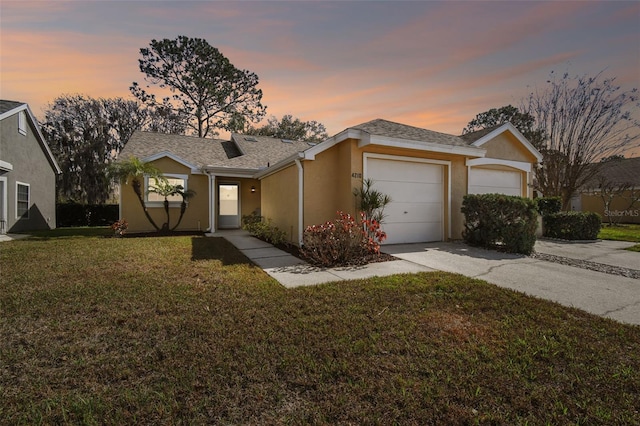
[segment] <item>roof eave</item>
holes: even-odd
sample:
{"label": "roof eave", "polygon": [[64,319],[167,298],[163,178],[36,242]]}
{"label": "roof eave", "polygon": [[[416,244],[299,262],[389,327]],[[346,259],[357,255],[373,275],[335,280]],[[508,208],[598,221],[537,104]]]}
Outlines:
{"label": "roof eave", "polygon": [[484,157],[486,153],[485,149],[473,146],[469,146],[449,145],[431,142],[419,141],[365,134],[358,143],[358,147],[362,148],[369,145],[373,145],[390,147],[411,149],[430,152],[444,153],[474,157]]}
{"label": "roof eave", "polygon": [[253,177],[257,179],[261,179],[266,177],[294,164],[296,160],[304,159],[308,159],[305,155],[307,151],[302,152],[297,152],[269,167],[259,170],[255,173]]}
{"label": "roof eave", "polygon": [[252,178],[254,178],[257,169],[247,168],[240,168],[220,166],[207,165],[202,168],[202,171],[207,174],[224,177]]}

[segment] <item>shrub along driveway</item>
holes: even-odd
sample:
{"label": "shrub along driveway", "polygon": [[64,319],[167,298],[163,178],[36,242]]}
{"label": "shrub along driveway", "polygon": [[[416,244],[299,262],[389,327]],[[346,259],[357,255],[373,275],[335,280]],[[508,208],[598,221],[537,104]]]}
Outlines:
{"label": "shrub along driveway", "polygon": [[[462,274],[474,278],[480,278],[494,284],[560,303],[566,306],[576,307],[598,315],[633,324],[640,324],[640,280],[623,276],[551,262],[537,258],[503,253],[471,247],[463,243],[438,242],[434,243],[385,246],[383,251],[405,260],[434,269]],[[625,242],[603,241],[596,243],[561,243],[543,240],[536,243],[536,252],[606,264],[633,269],[637,269],[640,264],[640,254],[621,249],[634,244]]]}

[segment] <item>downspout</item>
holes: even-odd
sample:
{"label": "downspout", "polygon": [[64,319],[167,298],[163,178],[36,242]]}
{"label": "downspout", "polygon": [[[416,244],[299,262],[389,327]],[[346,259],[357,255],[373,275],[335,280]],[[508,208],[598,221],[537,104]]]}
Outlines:
{"label": "downspout", "polygon": [[215,175],[211,174],[207,171],[208,176],[209,174],[209,186],[210,190],[209,192],[210,196],[209,211],[209,227],[208,232],[215,233],[216,229],[215,216],[215,205],[216,193],[215,189],[216,179]]}
{"label": "downspout", "polygon": [[304,196],[304,177],[303,168],[301,163],[299,159],[294,160],[298,170],[298,235],[298,243],[299,247],[302,247],[303,241],[303,236],[304,202],[303,198]]}

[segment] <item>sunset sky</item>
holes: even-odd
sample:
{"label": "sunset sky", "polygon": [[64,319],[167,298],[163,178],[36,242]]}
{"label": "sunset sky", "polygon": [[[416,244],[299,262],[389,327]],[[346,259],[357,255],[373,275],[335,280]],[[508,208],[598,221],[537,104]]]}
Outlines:
{"label": "sunset sky", "polygon": [[461,1],[436,2],[356,2],[80,1],[0,1],[1,98],[28,102],[36,116],[41,117],[48,103],[61,94],[83,94],[94,97],[131,97],[129,87],[133,81],[144,82],[138,66],[140,48],[147,47],[152,39],[175,38],[179,35],[203,38],[220,50],[236,66],[258,74],[268,115],[292,114],[304,120],[316,120],[325,124],[330,135],[377,117],[457,135],[475,115],[488,109],[518,102],[532,90],[544,88],[550,72],[593,75],[603,70],[625,89],[640,87],[640,2],[592,1],[518,2]]}

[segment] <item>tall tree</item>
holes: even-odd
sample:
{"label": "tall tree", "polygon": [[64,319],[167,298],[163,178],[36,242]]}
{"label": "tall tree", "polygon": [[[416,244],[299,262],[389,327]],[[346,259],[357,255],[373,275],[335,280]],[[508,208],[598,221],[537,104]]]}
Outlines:
{"label": "tall tree", "polygon": [[463,134],[474,132],[479,130],[501,125],[507,122],[512,124],[535,146],[539,146],[542,142],[544,135],[540,131],[535,129],[535,118],[529,114],[521,112],[519,109],[511,105],[507,105],[499,108],[494,108],[479,114],[472,120],[468,124],[463,130]]}
{"label": "tall tree", "polygon": [[268,123],[260,127],[254,127],[250,126],[245,130],[245,134],[254,135],[270,136],[276,138],[313,142],[321,142],[328,138],[328,134],[324,125],[316,121],[307,121],[303,122],[299,118],[295,118],[291,115],[284,115],[280,121],[274,115],[268,119]]}
{"label": "tall tree", "polygon": [[639,108],[637,89],[623,90],[615,82],[615,78],[604,78],[601,71],[593,77],[585,76],[570,77],[566,72],[563,76],[556,76],[553,71],[547,87],[533,92],[523,102],[523,112],[535,118],[534,130],[545,136],[537,147],[543,156],[543,165],[536,170],[536,186],[546,196],[561,196],[564,209],[568,208],[572,195],[599,172],[602,163],[598,163],[601,158],[618,154],[631,147],[640,139],[640,123],[637,116],[633,116],[631,110]]}
{"label": "tall tree", "polygon": [[156,108],[152,109],[146,108],[138,102],[121,98],[103,98],[97,99],[80,95],[64,95],[55,99],[48,107],[41,127],[43,134],[63,171],[57,184],[58,201],[73,201],[92,204],[104,202],[110,196],[111,182],[107,175],[107,167],[124,146],[136,129],[173,131],[179,133],[184,132],[184,124],[172,113],[168,114]]}
{"label": "tall tree", "polygon": [[175,39],[152,40],[149,48],[140,49],[141,58],[139,62],[140,71],[146,75],[145,79],[149,84],[158,86],[165,95],[160,102],[155,94],[148,92],[135,81],[129,89],[143,103],[154,106],[162,105],[181,115],[187,115],[190,119],[188,124],[200,138],[216,134],[216,129],[226,129],[237,124],[238,115],[252,122],[257,122],[265,115],[266,107],[261,104],[262,92],[258,87],[258,76],[250,71],[238,69],[216,48],[203,39],[180,36]]}

